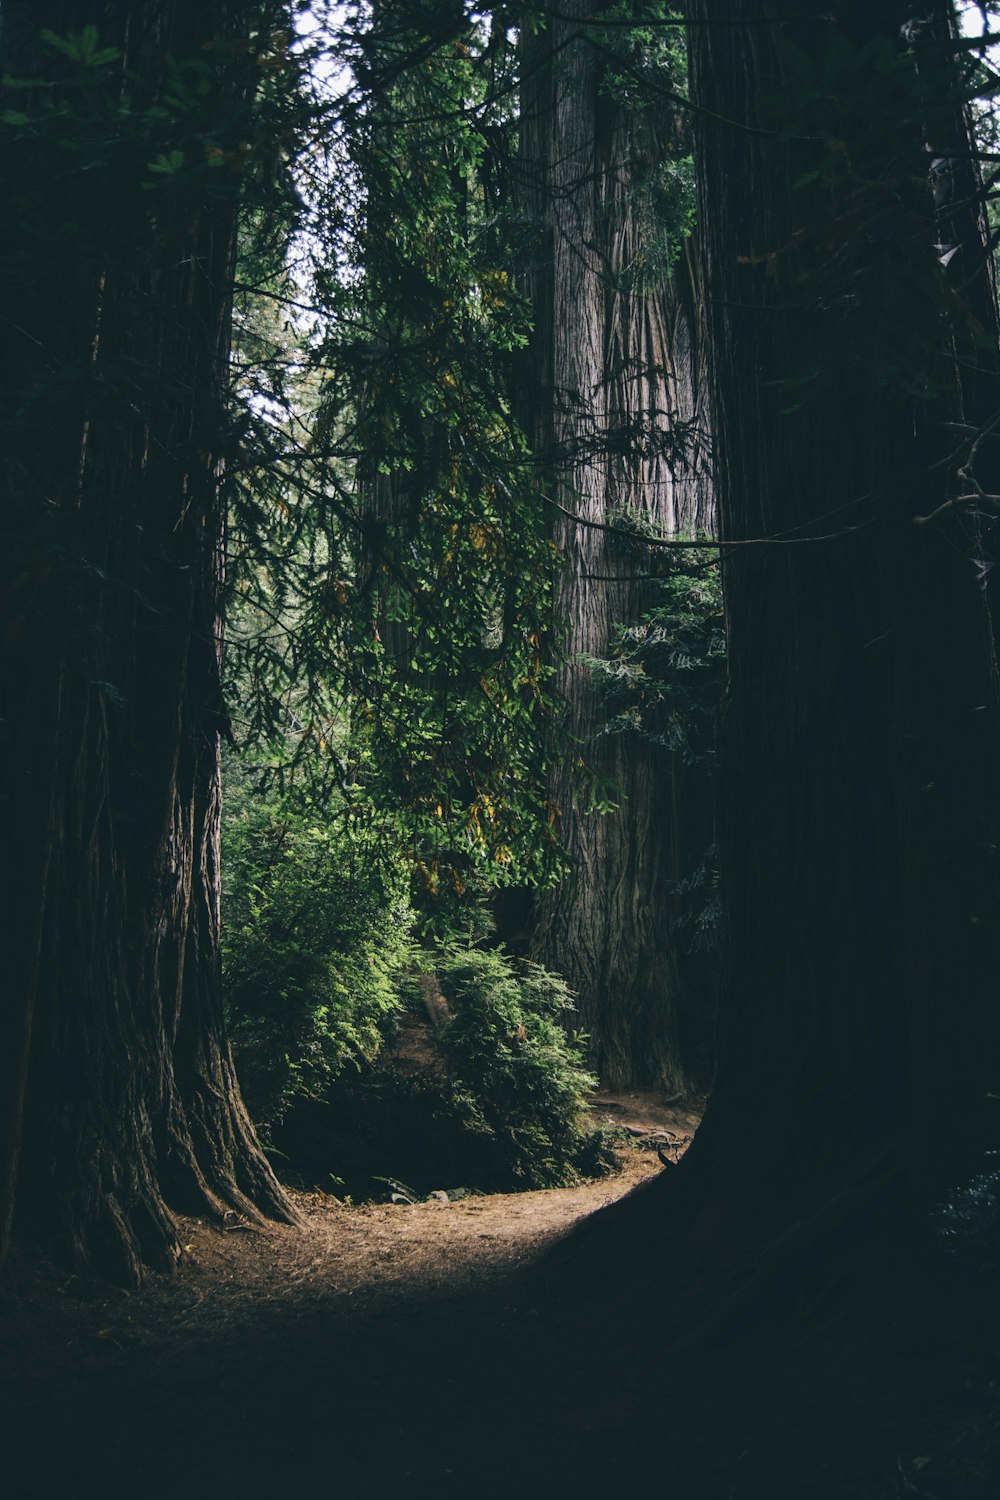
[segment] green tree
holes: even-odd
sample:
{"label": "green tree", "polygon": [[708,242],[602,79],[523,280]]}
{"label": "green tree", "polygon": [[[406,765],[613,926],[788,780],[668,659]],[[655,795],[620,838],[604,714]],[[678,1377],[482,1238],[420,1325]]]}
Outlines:
{"label": "green tree", "polygon": [[386,1],[368,15],[363,9],[332,39],[336,54],[358,82],[330,123],[332,144],[316,183],[306,184],[308,314],[299,333],[307,384],[282,394],[280,419],[261,436],[261,461],[274,494],[261,514],[257,482],[237,517],[251,563],[241,581],[251,606],[232,663],[250,689],[252,725],[271,734],[280,759],[291,739],[290,773],[305,775],[319,800],[334,787],[409,857],[426,903],[518,879],[544,881],[558,855],[549,817],[545,730],[550,700],[539,645],[551,589],[551,550],[509,393],[511,357],[526,337],[527,312],[514,286],[514,229],[502,187],[511,125],[503,50],[480,21],[461,6],[406,6]]}

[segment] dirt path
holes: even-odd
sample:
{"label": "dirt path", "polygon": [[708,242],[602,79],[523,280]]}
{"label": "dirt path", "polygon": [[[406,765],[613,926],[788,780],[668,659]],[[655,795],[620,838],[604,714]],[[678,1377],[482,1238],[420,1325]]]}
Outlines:
{"label": "dirt path", "polygon": [[[612,1202],[662,1168],[655,1151],[629,1151],[622,1174],[571,1188],[418,1203],[346,1206],[323,1194],[292,1194],[308,1225],[305,1233],[277,1225],[249,1232],[237,1227],[222,1233],[197,1220],[186,1220],[185,1259],[178,1279],[158,1282],[129,1299],[136,1311],[128,1315],[139,1331],[145,1324],[159,1342],[167,1318],[185,1327],[185,1337],[200,1335],[216,1321],[294,1317],[320,1303],[330,1312],[340,1304],[345,1315],[390,1316],[405,1305],[474,1294],[510,1280],[584,1216]],[[126,1305],[116,1299],[107,1303],[108,1313],[120,1313]],[[106,1336],[114,1338],[121,1325],[115,1318]]]}
{"label": "dirt path", "polygon": [[182,1219],[185,1252],[177,1277],[153,1277],[137,1294],[81,1285],[55,1270],[25,1273],[9,1313],[7,1338],[29,1337],[38,1355],[40,1339],[58,1364],[61,1349],[75,1348],[77,1364],[83,1339],[133,1345],[151,1339],[160,1345],[171,1326],[182,1328],[186,1340],[230,1319],[253,1321],[271,1311],[286,1314],[320,1300],[328,1307],[382,1311],[402,1302],[459,1296],[507,1279],[539,1258],[551,1244],[589,1214],[618,1199],[662,1169],[662,1157],[677,1160],[692,1139],[698,1116],[661,1102],[655,1094],[595,1095],[593,1123],[613,1125],[623,1134],[620,1173],[565,1189],[471,1196],[449,1202],[445,1193],[421,1203],[349,1205],[326,1193],[291,1193],[307,1224],[307,1233],[276,1224],[250,1230],[236,1223],[222,1232],[197,1219]]}
{"label": "dirt path", "polygon": [[[514,1324],[530,1328],[538,1310],[517,1302],[522,1273],[579,1220],[663,1169],[655,1147],[675,1157],[691,1137],[696,1120],[647,1096],[599,1100],[598,1118],[629,1129],[635,1144],[623,1148],[622,1174],[566,1189],[407,1204],[349,1206],[318,1192],[294,1194],[305,1219],[305,1231],[275,1225],[251,1231],[235,1223],[223,1232],[197,1220],[182,1220],[186,1250],[177,1276],[152,1278],[135,1293],[79,1280],[22,1252],[14,1257],[12,1287],[0,1319],[0,1432],[5,1460],[14,1454],[18,1477],[5,1500],[96,1495],[154,1500],[160,1496],[269,1496],[284,1489],[290,1470],[299,1485],[327,1490],[326,1477],[337,1473],[339,1495],[449,1494],[459,1466],[447,1456],[455,1439],[447,1408],[470,1398],[465,1373],[485,1357],[493,1372],[512,1356]],[[467,1449],[472,1434],[466,1417],[461,1438]]]}
{"label": "dirt path", "polygon": [[[912,1287],[878,1295],[879,1316],[803,1315],[801,1305],[777,1313],[763,1339],[671,1360],[666,1332],[685,1290],[665,1273],[637,1288],[623,1260],[608,1263],[590,1297],[567,1301],[555,1246],[582,1218],[662,1170],[656,1150],[631,1147],[621,1176],[564,1190],[406,1205],[345,1206],[320,1195],[299,1195],[306,1228],[222,1231],[185,1220],[187,1253],[177,1277],[155,1277],[133,1294],[81,1283],[22,1254],[0,1321],[0,1484],[5,1500],[211,1500],[334,1497],[338,1500],[601,1499],[634,1494],[671,1500],[881,1500],[909,1495],[902,1478],[919,1472],[930,1500],[994,1500],[999,1490],[932,1487],[937,1470],[912,1466],[937,1452],[938,1432],[955,1427],[949,1392],[982,1389],[988,1405],[997,1351],[972,1302],[964,1325],[942,1312],[941,1329],[916,1341],[902,1312],[914,1302]],[[694,1121],[640,1096],[618,1097],[602,1107],[638,1141],[677,1154]]]}

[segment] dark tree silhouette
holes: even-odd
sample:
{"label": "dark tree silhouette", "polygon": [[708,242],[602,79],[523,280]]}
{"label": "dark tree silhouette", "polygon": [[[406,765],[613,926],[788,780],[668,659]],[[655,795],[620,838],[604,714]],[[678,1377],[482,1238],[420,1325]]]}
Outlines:
{"label": "dark tree silhouette", "polygon": [[218,958],[219,734],[226,724],[219,683],[223,515],[220,496],[240,152],[256,76],[246,38],[264,14],[258,5],[174,0],[106,4],[28,0],[4,6],[3,71],[34,86],[7,90],[8,131],[3,340],[3,729],[0,752],[3,793],[4,1150],[5,1226],[19,1158],[18,1214],[52,1235],[72,1258],[134,1279],[143,1263],[168,1264],[180,1250],[172,1210],[292,1218],[241,1101],[223,1025]]}
{"label": "dark tree silhouette", "polygon": [[[993,313],[978,215],[966,213],[960,270],[943,264],[926,142],[967,169],[971,144],[949,40],[950,6],[836,4],[810,20],[789,0],[768,8],[787,25],[762,25],[751,3],[729,5],[723,27],[710,0],[691,5],[692,96],[699,115],[699,174],[714,382],[718,506],[724,539],[775,538],[774,544],[731,547],[724,567],[730,667],[723,740],[722,861],[729,943],[719,1083],[684,1173],[691,1190],[730,1223],[756,1196],[761,1212],[784,1216],[876,1171],[899,1169],[926,1192],[972,1167],[997,1137],[998,810],[998,703],[995,658],[982,586],[982,505],[976,502],[975,430],[1000,403]],[[925,1122],[932,1099],[937,1123],[931,1136]]]}

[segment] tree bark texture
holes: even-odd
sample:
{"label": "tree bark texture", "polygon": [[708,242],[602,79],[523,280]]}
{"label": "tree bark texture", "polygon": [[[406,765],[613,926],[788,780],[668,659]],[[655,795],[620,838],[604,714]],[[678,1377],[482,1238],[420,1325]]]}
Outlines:
{"label": "tree bark texture", "polygon": [[[687,246],[671,277],[644,278],[640,270],[648,231],[636,209],[638,166],[661,162],[676,146],[673,120],[628,112],[602,85],[606,66],[580,23],[592,8],[574,3],[525,49],[521,164],[528,210],[545,224],[546,237],[528,285],[536,308],[530,424],[536,450],[552,466],[553,538],[563,560],[556,601],[557,687],[568,708],[564,729],[573,742],[551,788],[561,839],[572,860],[571,874],[538,901],[532,956],[565,976],[578,997],[578,1025],[590,1036],[591,1062],[605,1085],[686,1091],[690,1081],[678,1039],[687,942],[676,929],[675,882],[703,853],[712,836],[709,794],[668,750],[645,740],[605,732],[610,714],[582,657],[608,657],[616,625],[638,621],[656,599],[648,583],[634,577],[651,571],[644,547],[599,529],[622,511],[675,534],[711,529],[713,505],[709,467],[707,395],[697,266]],[[615,810],[601,815],[583,805],[577,772],[582,758],[613,791]],[[685,817],[697,800],[699,815]]]}
{"label": "tree bark texture", "polygon": [[[14,594],[34,578],[21,613],[8,616],[29,652],[12,646],[4,663],[3,767],[7,831],[3,970],[17,979],[9,1000],[23,1038],[34,1015],[26,1089],[18,1196],[18,1220],[55,1238],[71,1259],[135,1280],[144,1264],[170,1265],[180,1251],[172,1210],[292,1218],[292,1211],[261,1152],[240,1096],[223,1025],[219,962],[219,731],[225,721],[220,688],[221,474],[238,179],[229,167],[194,187],[178,176],[175,200],[149,170],[149,142],[129,138],[119,116],[106,159],[86,172],[70,158],[61,179],[23,200],[12,258],[21,276],[11,378],[4,382],[4,424],[13,439],[4,481]],[[4,7],[22,44],[4,63],[14,75],[53,77],[73,105],[78,97],[37,37],[43,25],[62,35],[98,24],[101,45],[118,48],[117,88],[136,113],[159,101],[172,62],[209,66],[217,149],[235,145],[246,110],[246,80],[231,82],[224,43],[242,35],[250,7],[178,0],[123,5],[34,4]],[[194,89],[180,173],[197,172],[205,156]],[[39,225],[49,249],[44,279],[26,271]],[[19,1115],[19,1087],[4,1080],[9,1119]],[[15,1130],[7,1160],[18,1158]]]}
{"label": "tree bark texture", "polygon": [[[980,578],[981,535],[975,507],[953,507],[923,522],[954,495],[954,423],[966,420],[969,368],[988,379],[981,322],[969,313],[968,288],[941,266],[925,143],[945,133],[956,157],[971,145],[943,85],[929,99],[915,71],[910,6],[838,3],[810,22],[794,0],[769,6],[787,25],[762,25],[750,0],[727,1],[723,26],[714,0],[691,0],[691,67],[713,367],[716,483],[724,539],[781,539],[724,552],[730,671],[722,743],[721,858],[729,943],[719,1081],[684,1175],[710,1200],[709,1215],[737,1216],[754,1197],[783,1205],[840,1187],[863,1156],[888,1143],[928,1191],[976,1164],[997,1138],[1000,924],[997,860],[1000,727],[993,646]],[[1000,406],[994,362],[989,405]],[[946,27],[947,7],[930,7]]]}

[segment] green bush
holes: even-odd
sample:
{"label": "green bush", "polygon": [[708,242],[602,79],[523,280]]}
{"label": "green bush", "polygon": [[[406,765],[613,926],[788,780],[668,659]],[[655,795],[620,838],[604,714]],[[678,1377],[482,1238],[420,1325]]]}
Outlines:
{"label": "green bush", "polygon": [[449,1107],[466,1130],[482,1138],[496,1173],[526,1187],[562,1186],[578,1176],[586,1157],[590,1173],[611,1169],[614,1159],[609,1150],[594,1151],[594,1133],[580,1128],[585,1093],[597,1087],[596,1079],[584,1069],[581,1044],[560,1024],[574,1004],[563,980],[535,965],[512,960],[499,951],[449,952],[437,961],[438,977],[451,1014],[439,1036],[449,1082]]}
{"label": "green bush", "polygon": [[[452,945],[416,955],[410,936],[415,918],[407,897],[408,874],[342,820],[321,825],[287,800],[254,791],[239,763],[228,762],[223,832],[223,974],[227,1013],[238,1074],[253,1120],[290,1168],[323,1183],[333,1174],[357,1197],[378,1193],[378,1180],[397,1177],[422,1190],[461,1186],[500,1189],[556,1186],[611,1169],[617,1163],[601,1133],[583,1129],[584,1094],[597,1084],[584,1068],[581,1046],[562,1025],[573,1001],[560,978],[498,951]],[[378,1055],[408,997],[422,1011],[414,974],[435,969],[450,1012],[437,1037],[441,1065],[415,1074]]]}
{"label": "green bush", "polygon": [[[415,1065],[414,1059],[383,1053],[372,1065],[346,1071],[318,1095],[297,1097],[273,1138],[299,1180],[349,1193],[353,1199],[390,1196],[391,1189],[403,1184],[418,1196],[440,1188],[497,1191],[565,1185],[583,1176],[602,1176],[619,1166],[606,1132],[586,1129],[584,1093],[595,1084],[582,1065],[579,1043],[568,1037],[559,1021],[571,1003],[560,979],[494,951],[452,951],[421,954],[421,971],[435,967],[452,1014],[438,1034],[439,1066]],[[424,1014],[413,967],[408,987],[414,1013]]]}
{"label": "green bush", "polygon": [[372,1060],[400,1007],[399,980],[409,953],[410,916],[400,873],[333,826],[322,828],[279,800],[251,796],[237,769],[227,779],[227,801],[223,824],[223,976],[228,1019],[238,1074],[253,1118],[267,1137],[297,1099],[322,1096],[346,1064]]}

